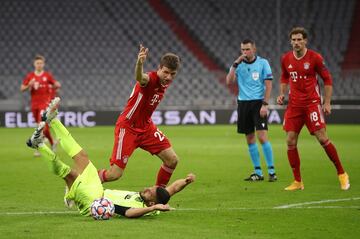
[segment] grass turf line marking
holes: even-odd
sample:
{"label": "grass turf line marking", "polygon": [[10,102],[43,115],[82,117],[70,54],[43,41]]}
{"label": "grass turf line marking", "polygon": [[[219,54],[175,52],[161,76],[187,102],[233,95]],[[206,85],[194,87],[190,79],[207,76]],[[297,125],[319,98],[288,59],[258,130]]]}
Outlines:
{"label": "grass turf line marking", "polygon": [[275,207],[273,208],[276,209],[284,209],[293,208],[302,207],[306,205],[321,204],[335,202],[349,201],[356,200],[360,200],[360,197],[355,197],[357,198],[350,198],[336,199],[332,199],[316,201],[305,202],[301,203],[291,204],[283,205]]}
{"label": "grass turf line marking", "polygon": [[[174,209],[172,210],[179,211],[245,211],[264,210],[272,210],[287,209],[291,209],[289,208],[281,208],[270,207],[266,208],[182,208]],[[290,208],[292,209],[359,209],[360,211],[360,206],[299,206],[295,207]]]}
{"label": "grass turf line marking", "polygon": [[[187,212],[196,211],[243,211],[264,210],[278,210],[279,208],[274,208],[269,207],[267,208],[184,208],[172,209],[175,211],[185,211],[183,212],[189,211]],[[78,214],[78,212],[76,211],[50,211],[48,212],[43,211],[39,212],[12,212],[4,213],[0,214],[0,216],[14,216],[35,215],[44,215],[63,214],[63,215],[70,214]],[[313,206],[303,207],[299,206],[297,207],[293,207],[290,209],[360,209],[360,206]],[[279,209],[289,209],[287,208],[281,208]]]}
{"label": "grass turf line marking", "polygon": [[78,211],[37,211],[35,212],[9,212],[0,214],[1,215],[38,215],[55,214],[71,214],[78,213]]}
{"label": "grass turf line marking", "polygon": [[[283,205],[275,207],[252,208],[171,208],[172,210],[183,211],[225,211],[223,210],[229,211],[244,210],[242,211],[251,210],[260,210],[283,209],[287,209],[291,208],[298,209],[351,209],[360,209],[360,206],[306,206],[304,205],[322,204],[332,202],[338,202],[347,201],[360,200],[360,196],[355,198],[332,199],[317,201],[313,201],[293,204]],[[57,214],[72,214],[79,213],[76,211],[38,211],[36,212],[9,212],[0,214],[1,215],[36,215]]]}

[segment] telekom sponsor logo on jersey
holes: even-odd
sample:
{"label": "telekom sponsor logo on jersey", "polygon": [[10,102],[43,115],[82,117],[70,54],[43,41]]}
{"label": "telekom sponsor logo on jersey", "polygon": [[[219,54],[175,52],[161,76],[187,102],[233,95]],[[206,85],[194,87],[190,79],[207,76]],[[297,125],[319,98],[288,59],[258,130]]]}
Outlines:
{"label": "telekom sponsor logo on jersey", "polygon": [[154,94],[151,100],[150,101],[150,105],[153,105],[161,101],[159,100],[160,98],[161,97],[157,94]]}
{"label": "telekom sponsor logo on jersey", "polygon": [[307,78],[306,74],[305,76],[300,75],[299,77],[298,74],[296,71],[292,71],[294,72],[289,72],[291,78],[293,82],[297,82],[297,80],[298,78],[303,79],[307,79]]}
{"label": "telekom sponsor logo on jersey", "polygon": [[42,86],[39,82],[35,81],[33,87],[34,90],[37,90]]}
{"label": "telekom sponsor logo on jersey", "polygon": [[297,77],[298,73],[295,71],[289,72],[290,75],[292,80],[294,81],[292,82],[297,82]]}

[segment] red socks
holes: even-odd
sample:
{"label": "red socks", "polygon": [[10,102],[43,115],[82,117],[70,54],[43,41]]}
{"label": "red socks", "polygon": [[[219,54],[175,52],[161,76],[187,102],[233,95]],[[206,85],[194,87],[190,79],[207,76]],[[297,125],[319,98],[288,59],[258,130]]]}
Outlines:
{"label": "red socks", "polygon": [[172,169],[163,164],[162,164],[158,172],[156,184],[156,186],[166,187],[171,177],[174,170],[175,169]]}
{"label": "red socks", "polygon": [[301,182],[300,164],[300,160],[298,152],[297,147],[293,145],[288,145],[288,149],[287,152],[288,158],[290,165],[292,168],[294,177],[296,181]]}
{"label": "red socks", "polygon": [[[298,152],[297,147],[292,145],[288,145],[288,148],[287,153],[289,162],[291,167],[292,167],[293,173],[295,180],[300,182],[301,180],[300,165],[300,160]],[[344,170],[341,163],[337,153],[337,151],[335,147],[330,141],[330,140],[325,141],[327,142],[322,143],[322,145],[325,151],[329,158],[333,163],[336,168],[337,172],[337,174],[343,174]]]}
{"label": "red socks", "polygon": [[322,145],[325,151],[329,158],[333,163],[336,168],[337,172],[338,175],[344,173],[344,170],[341,163],[337,153],[337,151],[335,147],[330,141],[330,140],[325,141],[327,142],[322,143]]}

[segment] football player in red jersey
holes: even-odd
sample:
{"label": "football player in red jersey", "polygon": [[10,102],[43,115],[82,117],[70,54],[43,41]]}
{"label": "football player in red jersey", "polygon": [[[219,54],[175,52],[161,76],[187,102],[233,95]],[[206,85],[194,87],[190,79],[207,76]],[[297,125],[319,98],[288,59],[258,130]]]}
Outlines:
{"label": "football player in red jersey", "polygon": [[[304,187],[300,172],[300,159],[297,148],[298,138],[300,132],[303,126],[306,125],[310,133],[315,136],[336,168],[340,184],[342,190],[348,190],[350,187],[349,177],[343,168],[335,147],[328,137],[323,112],[328,116],[331,112],[332,78],[325,64],[322,56],[318,53],[306,47],[307,41],[307,33],[305,29],[301,27],[297,27],[292,29],[289,35],[293,50],[286,53],[282,56],[281,63],[282,71],[281,75],[280,94],[277,98],[277,103],[282,105],[284,102],[285,94],[290,86],[288,104],[284,118],[283,127],[287,134],[287,143],[288,147],[287,152],[289,163],[292,168],[295,181],[284,189],[291,191],[299,189],[303,191]],[[324,83],[324,101],[321,100],[320,88],[317,79],[317,73],[321,77]]]}
{"label": "football player in red jersey", "polygon": [[176,55],[172,53],[167,53],[162,56],[157,70],[146,73],[143,72],[143,65],[148,54],[148,49],[141,45],[140,48],[135,68],[135,75],[136,83],[125,107],[123,111],[118,118],[116,123],[114,144],[110,162],[111,166],[109,170],[102,169],[98,171],[101,182],[114,181],[121,177],[129,159],[134,150],[139,147],[160,158],[163,163],[160,168],[157,177],[156,185],[164,187],[166,186],[179,160],[168,139],[156,126],[152,121],[151,116],[160,102],[163,98],[165,92],[176,76],[180,63],[180,58]]}
{"label": "football player in red jersey", "polygon": [[[55,91],[61,87],[61,84],[55,80],[51,73],[44,70],[45,64],[45,57],[38,55],[34,58],[34,71],[27,74],[20,88],[21,92],[23,92],[29,89],[31,94],[31,109],[34,118],[37,124],[41,122],[41,115],[42,111],[46,109],[52,98],[52,91],[55,90]],[[50,144],[54,147],[56,146],[52,137],[48,126],[46,126],[44,130],[44,136],[48,139]],[[36,156],[40,156],[37,150],[34,155]]]}

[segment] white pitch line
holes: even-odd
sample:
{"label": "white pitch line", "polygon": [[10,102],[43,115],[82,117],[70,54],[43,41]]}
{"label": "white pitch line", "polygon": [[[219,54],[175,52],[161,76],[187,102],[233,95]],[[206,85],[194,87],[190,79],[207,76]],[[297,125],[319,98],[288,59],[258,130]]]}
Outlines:
{"label": "white pitch line", "polygon": [[349,201],[356,200],[360,200],[360,197],[355,197],[357,198],[350,198],[336,199],[332,199],[316,201],[305,202],[301,203],[291,204],[283,205],[275,207],[273,208],[276,209],[284,209],[291,208],[302,207],[306,205],[321,204],[334,202]]}
{"label": "white pitch line", "polygon": [[[271,207],[265,208],[266,207],[262,208],[177,208],[179,209],[175,208],[171,210],[180,211],[245,211],[264,210],[270,210],[289,209],[287,208],[283,208]],[[360,206],[295,206],[297,207],[292,207],[292,209],[360,209]]]}
{"label": "white pitch line", "polygon": [[79,213],[76,211],[37,211],[35,212],[9,212],[0,214],[1,215],[38,215],[55,214],[70,214]]}
{"label": "white pitch line", "polygon": [[265,208],[172,208],[173,210],[180,211],[226,211],[239,210],[237,211],[246,210],[270,210],[273,208],[267,208],[263,207]]}
{"label": "white pitch line", "polygon": [[[321,204],[334,202],[351,201],[360,200],[360,196],[355,198],[332,199],[317,201],[313,201],[300,203],[283,205],[274,207],[245,208],[244,207],[234,208],[171,208],[171,210],[180,211],[241,211],[262,210],[286,209],[292,208],[293,209],[360,209],[360,206],[305,206],[308,205]],[[60,214],[75,214],[79,212],[75,211],[37,211],[35,212],[12,212],[0,213],[0,217],[1,216],[32,215],[37,215]]]}
{"label": "white pitch line", "polygon": [[309,206],[307,207],[295,207],[296,210],[296,208],[299,209],[360,209],[360,206]]}

